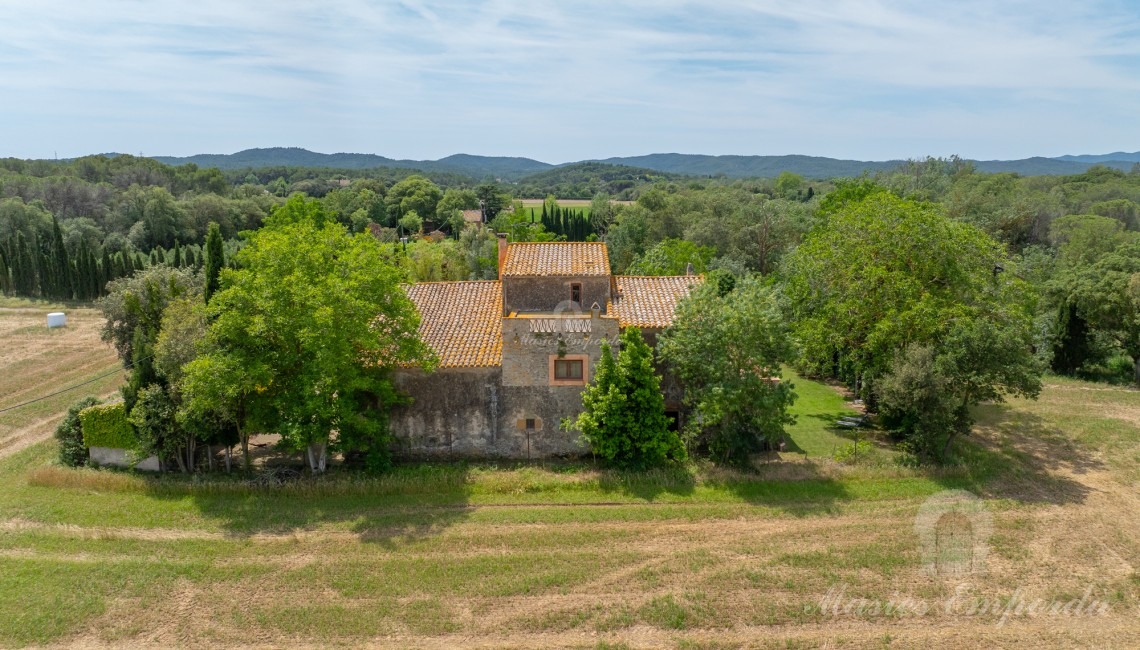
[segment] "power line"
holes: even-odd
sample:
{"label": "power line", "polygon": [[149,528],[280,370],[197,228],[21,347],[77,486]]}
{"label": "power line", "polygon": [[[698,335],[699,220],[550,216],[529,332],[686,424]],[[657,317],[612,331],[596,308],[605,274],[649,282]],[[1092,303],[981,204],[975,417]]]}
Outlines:
{"label": "power line", "polygon": [[[0,413],[2,413],[29,405],[70,391],[88,384],[95,382],[119,372],[130,369],[133,365],[133,363],[123,368],[117,369],[81,383],[69,387],[47,395],[16,405],[0,409]],[[142,361],[149,359],[152,355],[139,360]]]}

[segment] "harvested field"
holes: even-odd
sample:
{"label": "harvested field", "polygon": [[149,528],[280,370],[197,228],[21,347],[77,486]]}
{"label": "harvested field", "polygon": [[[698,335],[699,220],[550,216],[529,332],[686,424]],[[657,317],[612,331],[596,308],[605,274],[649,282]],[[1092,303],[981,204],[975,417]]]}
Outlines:
{"label": "harvested field", "polygon": [[[1135,647],[1140,628],[1140,393],[1051,378],[1041,400],[983,407],[967,451],[969,466],[933,471],[902,467],[884,441],[872,435],[873,452],[849,465],[831,459],[851,434],[831,426],[847,409],[837,391],[796,378],[801,397],[790,448],[749,475],[698,465],[692,472],[612,473],[585,464],[408,465],[375,480],[339,474],[273,488],[254,488],[237,479],[203,484],[172,475],[159,480],[123,473],[53,467],[54,441],[33,444],[0,459],[0,644],[68,646],[314,647],[318,646],[596,648]],[[960,573],[933,572],[916,518],[927,499],[952,488],[977,493],[988,524],[985,559]],[[38,315],[5,327],[28,349],[68,349],[30,328]],[[89,351],[72,362],[113,365],[113,355],[88,332]],[[21,386],[10,369],[0,381]]]}
{"label": "harvested field", "polygon": [[[93,308],[71,308],[59,305],[10,300],[0,303],[0,411],[99,377],[103,378],[71,391],[15,409],[0,412],[0,457],[50,437],[67,406],[86,395],[106,396],[114,392],[122,382],[124,374],[114,371],[121,366],[113,349],[100,341],[99,332],[103,316]],[[46,329],[46,313],[58,310],[64,311],[68,317],[68,327],[50,330]]]}

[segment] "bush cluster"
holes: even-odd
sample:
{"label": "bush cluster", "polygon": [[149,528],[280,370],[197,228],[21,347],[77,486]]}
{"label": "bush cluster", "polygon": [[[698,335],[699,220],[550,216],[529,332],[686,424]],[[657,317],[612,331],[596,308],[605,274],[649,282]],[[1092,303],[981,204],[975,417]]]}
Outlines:
{"label": "bush cluster", "polygon": [[125,449],[135,449],[138,445],[138,441],[128,419],[125,407],[121,401],[117,403],[91,406],[80,411],[78,415],[82,428],[83,441],[87,447],[103,447]]}

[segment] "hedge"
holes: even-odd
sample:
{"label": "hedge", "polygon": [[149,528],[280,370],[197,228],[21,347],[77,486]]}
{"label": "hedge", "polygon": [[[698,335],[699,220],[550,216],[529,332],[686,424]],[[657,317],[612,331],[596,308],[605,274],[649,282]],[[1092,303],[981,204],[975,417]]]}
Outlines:
{"label": "hedge", "polygon": [[138,448],[138,442],[133,428],[128,421],[125,407],[122,402],[111,404],[93,406],[80,411],[79,416],[82,427],[84,441],[87,447],[103,447],[125,449],[134,449]]}

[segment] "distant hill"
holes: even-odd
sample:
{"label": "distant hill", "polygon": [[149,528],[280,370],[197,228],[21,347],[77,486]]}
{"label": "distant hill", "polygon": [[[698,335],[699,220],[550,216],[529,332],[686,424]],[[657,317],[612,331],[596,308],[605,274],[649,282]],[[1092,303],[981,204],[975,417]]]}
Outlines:
{"label": "distant hill", "polygon": [[1115,152],[1110,154],[1088,155],[1067,155],[1056,157],[1056,160],[1062,160],[1075,162],[1092,163],[1126,162],[1131,163],[1140,162],[1140,152],[1127,153],[1125,152]]}
{"label": "distant hill", "polygon": [[[278,148],[247,149],[233,154],[204,154],[186,157],[156,156],[155,160],[172,165],[194,163],[201,167],[216,167],[223,170],[284,166],[350,169],[367,169],[386,167],[461,174],[476,179],[491,177],[508,182],[520,182],[535,175],[582,164],[572,163],[555,165],[523,157],[500,157],[457,154],[437,160],[397,160],[373,154],[344,153],[324,154],[297,148]],[[638,170],[689,176],[724,176],[734,178],[775,177],[786,170],[812,179],[856,176],[894,168],[904,161],[860,161],[801,155],[753,156],[658,153],[643,156],[617,157],[582,162],[621,166]],[[1017,160],[997,160],[973,161],[981,172],[1013,172],[1024,175],[1061,175],[1082,173],[1095,163],[1128,171],[1140,158],[1140,153],[1118,152],[1098,155],[1067,155],[1054,158],[1036,157]],[[555,181],[588,185],[608,184],[620,180],[597,177],[591,180],[560,177]],[[539,178],[540,183],[550,182],[554,178]]]}
{"label": "distant hill", "polygon": [[987,161],[973,161],[978,170],[984,172],[1015,172],[1023,176],[1038,175],[1066,175],[1083,173],[1094,164],[1098,164],[1128,171],[1134,163],[1126,161],[1095,161],[1085,162],[1065,160],[1055,158],[1033,157],[1025,159],[1006,161],[995,160]]}
{"label": "distant hill", "polygon": [[608,158],[598,162],[639,167],[686,175],[715,176],[721,175],[740,178],[753,177],[775,177],[785,170],[811,178],[821,178],[857,176],[866,171],[870,172],[893,168],[903,161],[868,162],[799,155],[759,156],[724,155],[720,156],[670,153],[660,153],[641,156]]}
{"label": "distant hill", "polygon": [[623,192],[645,182],[685,178],[681,175],[652,169],[597,162],[580,162],[560,166],[525,177],[517,182],[516,194],[523,197],[541,198],[551,194],[568,199],[589,199],[601,191],[619,198],[629,198]]}
{"label": "distant hill", "polygon": [[250,149],[231,154],[202,154],[185,157],[153,156],[154,159],[165,164],[178,165],[193,163],[201,167],[216,167],[223,170],[231,170],[280,166],[349,169],[366,169],[382,167],[419,169],[425,171],[441,171],[461,173],[479,179],[488,176],[509,180],[514,180],[523,176],[550,169],[553,165],[525,158],[511,157],[491,157],[462,154],[457,154],[435,161],[397,160],[373,154],[343,153],[325,154],[294,147],[275,147]]}
{"label": "distant hill", "polygon": [[[708,176],[722,175],[735,178],[762,177],[775,177],[785,170],[810,178],[856,177],[862,174],[892,169],[905,162],[900,160],[884,161],[860,161],[798,155],[766,156],[716,156],[676,153],[605,159],[601,162],[636,166],[680,174]],[[1095,163],[1128,171],[1134,161],[1123,159],[1078,161],[1055,158],[1033,157],[1025,159],[1004,161],[972,161],[980,172],[1013,172],[1023,175],[1062,175],[1082,173]],[[1140,160],[1139,154],[1109,154],[1108,156],[1136,156]],[[1099,156],[1085,156],[1089,158],[1103,158]]]}

